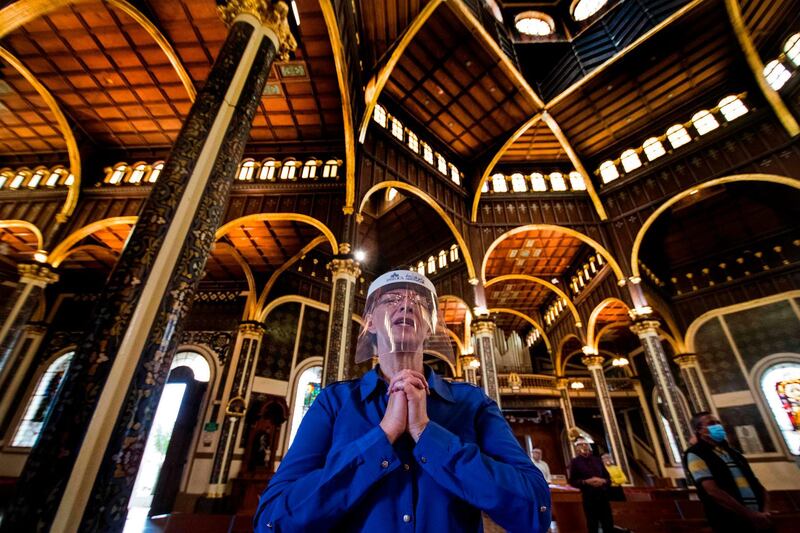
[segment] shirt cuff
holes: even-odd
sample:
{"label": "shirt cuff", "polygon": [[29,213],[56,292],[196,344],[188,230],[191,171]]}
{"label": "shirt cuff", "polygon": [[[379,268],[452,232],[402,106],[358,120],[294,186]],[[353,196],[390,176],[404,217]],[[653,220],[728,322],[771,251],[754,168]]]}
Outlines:
{"label": "shirt cuff", "polygon": [[430,420],[416,444],[413,453],[418,463],[424,465],[428,463],[439,465],[450,456],[453,450],[461,446],[458,437],[437,423]]}
{"label": "shirt cuff", "polygon": [[386,435],[380,426],[376,426],[354,442],[359,451],[360,458],[362,463],[374,468],[379,475],[388,473],[399,467],[401,463]]}

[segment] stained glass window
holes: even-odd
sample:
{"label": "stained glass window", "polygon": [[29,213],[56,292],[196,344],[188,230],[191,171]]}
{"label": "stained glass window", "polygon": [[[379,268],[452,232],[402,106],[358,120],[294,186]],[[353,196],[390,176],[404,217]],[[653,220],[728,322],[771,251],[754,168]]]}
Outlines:
{"label": "stained glass window", "polygon": [[313,366],[304,370],[300,375],[298,379],[294,403],[292,407],[292,423],[289,444],[290,446],[296,434],[302,419],[311,406],[321,390],[322,366]]}
{"label": "stained glass window", "polygon": [[68,352],[57,359],[51,364],[40,378],[38,382],[34,393],[30,399],[24,415],[14,436],[11,446],[22,447],[31,447],[35,444],[44,422],[45,417],[55,399],[58,388],[71,362],[74,352]]}
{"label": "stained glass window", "polygon": [[771,367],[762,375],[761,382],[762,392],[791,454],[800,456],[800,363],[780,363]]}

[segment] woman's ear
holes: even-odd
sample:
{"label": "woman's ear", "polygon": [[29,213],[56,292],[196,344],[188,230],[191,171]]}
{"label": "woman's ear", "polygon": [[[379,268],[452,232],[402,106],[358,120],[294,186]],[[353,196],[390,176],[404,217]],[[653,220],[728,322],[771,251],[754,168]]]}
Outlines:
{"label": "woman's ear", "polygon": [[365,327],[368,332],[372,334],[376,334],[376,330],[372,319],[372,314],[370,314],[365,316]]}

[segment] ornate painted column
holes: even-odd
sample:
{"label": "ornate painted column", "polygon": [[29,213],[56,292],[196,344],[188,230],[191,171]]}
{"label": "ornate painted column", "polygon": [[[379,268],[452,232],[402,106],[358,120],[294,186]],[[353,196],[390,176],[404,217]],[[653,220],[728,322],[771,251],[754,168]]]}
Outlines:
{"label": "ornate painted column", "polygon": [[333,291],[332,289],[327,336],[327,343],[323,371],[322,382],[323,386],[352,377],[353,358],[351,354],[352,320],[355,298],[355,290],[356,281],[361,272],[359,262],[350,256],[350,245],[343,242],[340,246],[341,254],[332,260],[326,267],[331,271]]}
{"label": "ornate painted column", "polygon": [[476,386],[478,385],[478,380],[477,373],[480,366],[480,360],[471,353],[469,354],[461,355],[460,360],[464,381]]}
{"label": "ornate painted column", "polygon": [[13,296],[3,305],[0,329],[0,384],[5,377],[7,368],[13,364],[10,358],[25,326],[30,320],[39,301],[41,295],[47,285],[58,281],[59,277],[48,265],[34,263],[17,265],[20,278],[17,287]]}
{"label": "ornate painted column", "polygon": [[148,435],[179,337],[181,321],[188,311],[226,205],[231,184],[240,161],[271,65],[277,53],[288,56],[288,50],[296,46],[288,28],[286,4],[254,0],[233,0],[220,10],[231,28],[212,69],[188,115],[164,168],[112,273],[88,323],[93,325],[77,351],[20,479],[17,494],[2,525],[2,531],[121,531],[127,514],[127,506]]}
{"label": "ornate painted column", "polygon": [[576,427],[571,401],[569,394],[569,380],[565,378],[557,378],[556,383],[556,387],[560,395],[559,401],[567,433],[568,435],[570,429]]}
{"label": "ornate painted column", "polygon": [[688,438],[691,434],[688,414],[679,396],[679,391],[669,366],[668,360],[664,350],[657,329],[660,323],[652,318],[639,318],[630,328],[639,338],[644,350],[646,361],[654,379],[658,393],[665,408],[665,415],[672,428],[682,450],[688,448]]}
{"label": "ornate painted column", "polygon": [[603,369],[603,357],[590,352],[582,358],[582,363],[586,365],[591,375],[599,408],[601,413],[605,430],[610,447],[609,451],[614,458],[616,464],[621,467],[629,479],[631,479],[629,467],[624,449],[621,435]]}
{"label": "ornate painted column", "polygon": [[3,394],[0,398],[0,432],[5,433],[9,411],[22,383],[47,331],[46,326],[38,324],[29,323],[24,326],[17,342],[0,375],[0,390]]}
{"label": "ornate painted column", "polygon": [[487,317],[478,317],[473,320],[472,325],[472,332],[474,337],[475,353],[480,362],[481,376],[481,380],[482,386],[487,395],[501,407],[499,388],[497,380],[496,363],[495,364],[497,349],[495,343],[495,335],[496,327],[495,322]]}
{"label": "ornate painted column", "polygon": [[242,424],[249,402],[253,374],[265,330],[263,324],[256,322],[242,322],[239,327],[232,355],[226,368],[220,405],[224,406],[217,415],[216,423],[219,429],[214,459],[207,497],[212,498],[222,498],[227,492],[227,486],[234,454],[241,439]]}
{"label": "ornate painted column", "polygon": [[674,359],[679,366],[682,378],[688,392],[693,411],[696,413],[710,410],[710,403],[707,398],[702,384],[700,375],[701,371],[699,367],[696,354],[690,353],[678,354]]}

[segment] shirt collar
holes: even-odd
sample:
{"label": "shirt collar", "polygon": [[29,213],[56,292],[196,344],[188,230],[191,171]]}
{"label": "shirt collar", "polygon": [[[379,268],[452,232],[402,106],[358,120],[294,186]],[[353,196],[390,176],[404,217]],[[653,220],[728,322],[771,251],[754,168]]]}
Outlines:
{"label": "shirt collar", "polygon": [[[380,388],[385,389],[386,385],[379,373],[379,366],[376,366],[361,378],[360,389],[361,400],[365,401],[371,396]],[[454,402],[449,384],[437,374],[430,367],[426,365],[425,372],[428,384],[430,389],[443,399],[449,402]]]}

